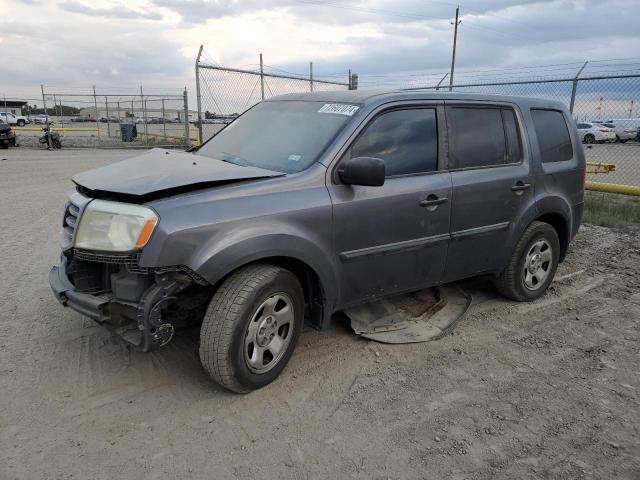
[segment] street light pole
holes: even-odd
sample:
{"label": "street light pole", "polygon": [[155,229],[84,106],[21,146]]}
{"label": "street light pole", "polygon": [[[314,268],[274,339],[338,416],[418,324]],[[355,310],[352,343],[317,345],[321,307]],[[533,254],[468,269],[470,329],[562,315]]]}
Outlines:
{"label": "street light pole", "polygon": [[455,21],[451,22],[454,26],[454,35],[452,56],[451,69],[449,77],[449,91],[453,90],[452,89],[454,78],[455,59],[456,53],[457,35],[458,29],[458,25],[462,22],[459,19],[459,5],[456,9]]}

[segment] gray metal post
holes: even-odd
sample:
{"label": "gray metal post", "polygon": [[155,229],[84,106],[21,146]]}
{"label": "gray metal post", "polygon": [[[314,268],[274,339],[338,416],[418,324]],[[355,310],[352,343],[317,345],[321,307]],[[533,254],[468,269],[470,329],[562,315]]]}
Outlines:
{"label": "gray metal post", "polygon": [[163,98],[161,99],[162,109],[163,129],[164,139],[166,144],[167,139],[166,134],[166,126],[165,107],[165,99]]}
{"label": "gray metal post", "polygon": [[[196,81],[197,119],[198,138],[198,143],[201,144],[203,140],[202,115],[201,102],[200,74],[199,64],[201,56],[203,49],[203,45],[201,45],[198,54],[195,65]],[[188,114],[187,116],[187,132],[188,130]]]}
{"label": "gray metal post", "polygon": [[94,106],[95,110],[96,122],[98,137],[99,141],[100,139],[100,128],[98,120],[97,98],[96,95],[95,84],[93,87]]}
{"label": "gray metal post", "polygon": [[185,125],[185,145],[190,145],[190,132],[189,121],[188,98],[187,89],[185,86],[183,94],[184,111]]}
{"label": "gray metal post", "polygon": [[449,91],[453,90],[452,89],[454,77],[455,59],[456,54],[457,36],[458,26],[461,21],[459,21],[459,6],[457,6],[456,11],[454,26],[454,35],[452,55],[451,69],[449,81]]}
{"label": "gray metal post", "polygon": [[352,90],[351,73],[351,69],[349,69],[348,72],[348,90]]}
{"label": "gray metal post", "polygon": [[436,86],[436,90],[439,90],[439,88],[441,84],[449,74],[448,71],[441,79],[437,84]]}
{"label": "gray metal post", "polygon": [[107,121],[108,138],[109,137],[111,137],[110,126],[109,112],[108,105],[108,99],[106,95],[105,98],[105,109]]}
{"label": "gray metal post", "polygon": [[62,102],[61,98],[59,104],[60,111],[61,127],[64,128],[64,115]]}
{"label": "gray metal post", "polygon": [[7,107],[6,96],[4,96],[4,107],[5,119],[7,120],[7,124],[8,122]]}
{"label": "gray metal post", "polygon": [[[46,99],[43,86],[41,83],[41,89],[43,101],[43,106],[45,114],[45,123],[47,131],[50,133],[50,127],[48,113],[46,103]],[[51,141],[51,136],[47,134],[47,138],[48,148],[52,148]]]}
{"label": "gray metal post", "polygon": [[264,79],[263,62],[263,58],[262,53],[259,54],[260,70],[261,91],[261,99],[263,100],[265,99],[264,90]]}
{"label": "gray metal post", "polygon": [[121,123],[121,117],[120,106],[120,102],[118,99],[117,104],[117,113],[118,123]]}
{"label": "gray metal post", "polygon": [[143,117],[145,139],[144,141],[145,145],[148,144],[148,130],[147,119],[146,102],[144,98],[143,89],[141,85],[140,88],[141,102]]}
{"label": "gray metal post", "polygon": [[53,108],[54,112],[54,116],[56,116],[59,122],[60,120],[60,113],[58,108],[57,99],[55,94],[53,94],[53,98],[54,104]]}
{"label": "gray metal post", "polygon": [[310,62],[310,91],[312,92],[314,91],[313,78],[313,62]]}
{"label": "gray metal post", "polygon": [[351,82],[350,82],[352,91],[353,90],[357,90],[358,86],[358,75],[357,73],[353,73],[351,76]]}
{"label": "gray metal post", "polygon": [[574,78],[572,82],[572,89],[569,109],[572,114],[573,112],[575,103],[575,99],[577,91],[578,80],[580,75],[589,62],[585,60],[585,62],[579,70]]}

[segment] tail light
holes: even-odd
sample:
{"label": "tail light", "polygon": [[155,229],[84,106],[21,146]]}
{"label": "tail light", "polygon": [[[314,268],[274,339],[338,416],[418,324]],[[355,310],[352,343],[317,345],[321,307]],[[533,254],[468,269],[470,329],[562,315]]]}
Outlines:
{"label": "tail light", "polygon": [[606,132],[604,133],[610,132],[610,129],[604,128],[599,129],[600,132]]}

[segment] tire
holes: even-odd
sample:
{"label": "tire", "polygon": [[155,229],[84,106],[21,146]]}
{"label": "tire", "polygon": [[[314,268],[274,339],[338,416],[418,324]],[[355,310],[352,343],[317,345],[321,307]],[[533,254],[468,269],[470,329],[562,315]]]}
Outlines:
{"label": "tire", "polygon": [[615,143],[621,143],[621,141],[620,137],[616,134],[615,141]]}
{"label": "tire", "polygon": [[25,125],[25,121],[23,120],[18,120],[17,122],[17,126],[22,127],[26,126]]}
{"label": "tire", "polygon": [[584,136],[583,143],[590,144],[596,143],[595,142],[595,138],[593,134],[588,134]]}
{"label": "tire", "polygon": [[517,244],[511,257],[505,269],[497,276],[495,283],[498,290],[505,297],[522,302],[535,300],[543,295],[552,281],[558,266],[560,253],[560,243],[556,230],[549,224],[535,221],[525,230]]}
{"label": "tire", "polygon": [[[229,276],[217,290],[208,307],[201,329],[199,354],[203,367],[216,382],[228,390],[239,393],[246,393],[269,384],[278,377],[285,367],[293,352],[303,326],[304,308],[304,298],[302,289],[296,277],[290,271],[270,265],[254,264],[240,269]],[[276,336],[281,340],[274,343]]]}

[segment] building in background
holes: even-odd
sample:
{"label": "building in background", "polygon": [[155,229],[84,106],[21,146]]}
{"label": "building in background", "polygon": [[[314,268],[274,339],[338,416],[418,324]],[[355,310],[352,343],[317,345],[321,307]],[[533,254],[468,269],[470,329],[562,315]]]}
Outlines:
{"label": "building in background", "polygon": [[0,111],[11,113],[15,115],[21,115],[25,114],[24,110],[27,103],[26,101],[8,100],[0,100]]}

